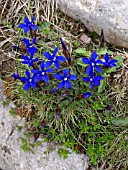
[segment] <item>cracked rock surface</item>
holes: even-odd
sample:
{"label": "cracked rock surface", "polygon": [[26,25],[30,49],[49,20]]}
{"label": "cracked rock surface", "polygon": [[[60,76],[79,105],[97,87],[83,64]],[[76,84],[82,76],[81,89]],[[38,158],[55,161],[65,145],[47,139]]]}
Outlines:
{"label": "cracked rock surface", "polygon": [[128,0],[54,0],[57,2],[59,9],[69,16],[75,19],[80,19],[88,30],[93,31],[100,35],[101,33],[101,29],[105,30],[104,31],[106,41],[117,46],[122,47],[128,48]]}
{"label": "cracked rock surface", "polygon": [[[8,105],[10,106],[4,107],[2,105],[3,94],[2,91],[2,83],[0,80],[0,170],[86,170],[88,166],[87,160],[87,156],[80,154],[78,155],[74,153],[69,154],[69,157],[65,160],[64,160],[58,155],[57,150],[60,147],[54,143],[50,143],[42,142],[40,146],[34,148],[34,154],[33,154],[29,152],[24,152],[21,148],[21,144],[20,137],[22,137],[25,130],[25,128],[23,128],[19,133],[17,130],[16,126],[24,126],[24,120],[22,119],[18,116],[11,116],[9,112],[10,107],[14,107],[12,102]],[[47,154],[43,153],[49,149],[47,148],[52,148],[52,152],[48,152]],[[39,139],[40,141],[43,139]]]}

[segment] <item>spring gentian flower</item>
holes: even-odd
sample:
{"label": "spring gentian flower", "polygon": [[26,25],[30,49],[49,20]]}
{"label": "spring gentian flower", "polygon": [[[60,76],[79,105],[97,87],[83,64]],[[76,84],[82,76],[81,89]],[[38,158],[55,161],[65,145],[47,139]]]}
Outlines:
{"label": "spring gentian flower", "polygon": [[27,52],[27,53],[31,54],[31,53],[35,54],[37,52],[37,48],[32,45],[36,42],[36,37],[34,37],[32,41],[32,43],[30,43],[30,41],[26,38],[23,39],[24,42],[26,46]]}
{"label": "spring gentian flower", "polygon": [[71,83],[70,84],[69,80],[76,80],[77,79],[75,75],[71,74],[72,75],[68,75],[69,71],[69,69],[65,69],[64,71],[63,69],[63,75],[65,76],[62,76],[62,75],[58,73],[54,74],[54,77],[58,80],[63,80],[59,83],[58,88],[59,89],[60,89],[64,87],[65,85],[66,89],[72,88],[70,87],[72,86]]}
{"label": "spring gentian flower", "polygon": [[63,62],[67,60],[66,59],[64,56],[56,56],[56,55],[58,51],[58,47],[57,46],[54,50],[52,55],[48,52],[44,52],[44,56],[50,61],[46,62],[46,67],[50,67],[52,64],[53,62],[54,64],[57,70],[58,68],[59,70],[60,66],[59,62]]}
{"label": "spring gentian flower", "polygon": [[27,16],[24,18],[24,23],[22,23],[19,25],[19,29],[20,28],[24,29],[24,34],[25,34],[31,29],[35,30],[36,31],[37,30],[37,26],[33,24],[33,23],[36,18],[36,16],[32,18],[31,23],[29,20]]}
{"label": "spring gentian flower", "polygon": [[29,57],[22,54],[22,59],[23,59],[25,60],[21,63],[24,64],[28,64],[29,67],[33,66],[33,63],[38,61],[40,59],[36,58],[33,58],[34,56],[33,52],[31,55],[30,53],[30,59]]}
{"label": "spring gentian flower", "polygon": [[36,77],[35,78],[35,82],[39,82],[42,78],[45,82],[46,83],[48,83],[49,79],[48,75],[46,74],[49,73],[53,72],[55,71],[51,68],[47,69],[46,71],[45,66],[45,64],[43,60],[40,65],[40,70],[34,69],[33,68],[32,72],[35,73]]}
{"label": "spring gentian flower", "polygon": [[60,40],[60,41],[62,45],[62,47],[64,50],[68,50],[67,49],[66,45],[62,39],[61,37]]}
{"label": "spring gentian flower", "polygon": [[109,60],[110,59],[108,53],[106,53],[104,57],[105,62],[103,62],[104,66],[108,68],[110,68],[116,66],[116,64],[115,63],[119,61],[115,59]]}
{"label": "spring gentian flower", "polygon": [[24,89],[24,90],[28,90],[30,87],[31,85],[32,88],[36,88],[36,82],[34,80],[35,76],[34,74],[31,78],[30,73],[27,68],[26,70],[26,74],[27,78],[25,77],[21,77],[20,80],[24,82],[25,82]]}
{"label": "spring gentian flower", "polygon": [[89,65],[86,70],[86,74],[88,74],[93,71],[94,73],[94,67],[96,70],[97,71],[101,74],[102,72],[102,69],[96,64],[103,64],[103,63],[100,59],[96,60],[97,56],[97,54],[95,50],[91,55],[91,59],[90,60],[87,58],[82,58],[82,60],[85,64],[89,64]]}
{"label": "spring gentian flower", "polygon": [[94,73],[91,71],[89,75],[91,77],[83,77],[84,82],[90,82],[90,89],[93,89],[94,87],[95,86],[93,85],[100,86],[100,81],[104,79],[102,76],[94,76]]}
{"label": "spring gentian flower", "polygon": [[14,73],[13,75],[12,73],[12,77],[16,80],[21,78],[20,77],[18,73]]}
{"label": "spring gentian flower", "polygon": [[84,92],[82,96],[84,97],[82,98],[87,98],[93,95],[91,94],[93,93],[87,92],[85,94]]}

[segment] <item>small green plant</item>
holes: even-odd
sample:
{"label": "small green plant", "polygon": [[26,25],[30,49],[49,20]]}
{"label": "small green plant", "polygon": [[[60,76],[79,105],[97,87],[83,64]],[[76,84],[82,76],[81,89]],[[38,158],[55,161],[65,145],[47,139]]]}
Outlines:
{"label": "small green plant", "polygon": [[[12,46],[21,52],[22,64],[18,61],[19,72],[12,75],[15,81],[12,86],[16,87],[12,92],[17,98],[18,102],[18,106],[27,108],[28,114],[34,113],[33,114],[29,122],[32,128],[30,128],[24,138],[21,138],[22,146],[21,146],[24,151],[32,151],[33,147],[39,145],[37,137],[42,136],[46,141],[50,141],[54,140],[61,144],[66,148],[70,148],[77,153],[85,153],[90,157],[90,161],[93,165],[97,165],[98,161],[102,162],[106,161],[106,167],[109,166],[109,161],[113,167],[116,161],[118,167],[119,159],[119,155],[122,160],[126,158],[126,153],[125,151],[121,157],[118,147],[123,150],[127,145],[127,139],[123,137],[127,131],[126,129],[127,119],[116,120],[117,111],[113,104],[111,104],[108,91],[110,86],[108,80],[122,65],[123,59],[119,56],[112,57],[113,53],[106,47],[98,48],[93,51],[88,51],[84,48],[79,48],[77,42],[74,46],[76,47],[71,56],[65,43],[61,37],[58,42],[58,38],[54,32],[52,32],[49,21],[44,23],[39,22],[39,30],[43,39],[36,37],[37,25],[33,24],[35,17],[30,21],[26,16],[24,22],[19,25],[19,28],[23,29],[25,34],[30,33],[28,37],[23,38],[24,47]],[[61,148],[57,151],[65,160],[70,152],[66,149]],[[123,122],[124,121],[125,126],[121,126],[121,130],[117,126]],[[30,141],[32,135],[34,139],[32,144]],[[117,140],[119,136],[121,140]],[[114,156],[117,152],[118,156]],[[117,149],[115,154],[114,149]]]}

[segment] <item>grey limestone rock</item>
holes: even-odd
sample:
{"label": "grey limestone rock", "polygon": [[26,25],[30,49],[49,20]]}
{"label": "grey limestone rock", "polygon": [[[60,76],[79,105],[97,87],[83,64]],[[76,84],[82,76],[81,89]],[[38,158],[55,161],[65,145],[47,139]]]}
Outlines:
{"label": "grey limestone rock", "polygon": [[[23,134],[25,130],[24,124],[24,120],[22,119],[18,116],[11,116],[9,112],[10,107],[15,107],[12,102],[8,105],[10,106],[4,107],[2,105],[2,94],[3,96],[2,89],[2,83],[0,80],[0,88],[1,92],[0,105],[0,169],[5,170],[86,170],[88,166],[87,157],[86,155],[80,154],[78,155],[74,153],[69,154],[69,157],[65,160],[64,160],[58,155],[57,150],[60,146],[57,144],[53,143],[41,142],[41,146],[40,144],[39,146],[34,148],[34,154],[33,154],[29,152],[24,152],[21,148],[21,144],[20,137],[23,137]],[[17,125],[19,126],[23,126],[22,131],[18,132],[16,127]],[[47,152],[47,151],[52,148],[52,152]],[[39,137],[39,141],[42,141],[41,137],[40,139]],[[43,153],[46,152],[47,154]]]}
{"label": "grey limestone rock", "polygon": [[93,31],[100,35],[101,33],[101,29],[103,29],[105,34],[105,40],[110,43],[120,47],[123,47],[128,48],[128,0],[56,0],[58,6],[60,10],[61,10],[66,14],[75,19],[80,19],[88,29],[88,30]]}

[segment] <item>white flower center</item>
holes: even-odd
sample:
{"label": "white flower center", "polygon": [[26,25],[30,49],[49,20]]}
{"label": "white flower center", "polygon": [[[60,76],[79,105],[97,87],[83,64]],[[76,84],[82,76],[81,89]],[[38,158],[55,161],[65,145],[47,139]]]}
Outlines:
{"label": "white flower center", "polygon": [[29,79],[30,84],[32,81],[32,79]]}
{"label": "white flower center", "polygon": [[93,81],[92,77],[90,80],[91,81]]}
{"label": "white flower center", "polygon": [[64,81],[67,81],[67,78],[64,78]]}
{"label": "white flower center", "polygon": [[56,57],[55,58],[54,56],[53,61],[56,61]]}
{"label": "white flower center", "polygon": [[42,72],[42,75],[46,74],[44,73],[46,72]]}
{"label": "white flower center", "polygon": [[93,66],[96,64],[92,63],[92,67]]}

